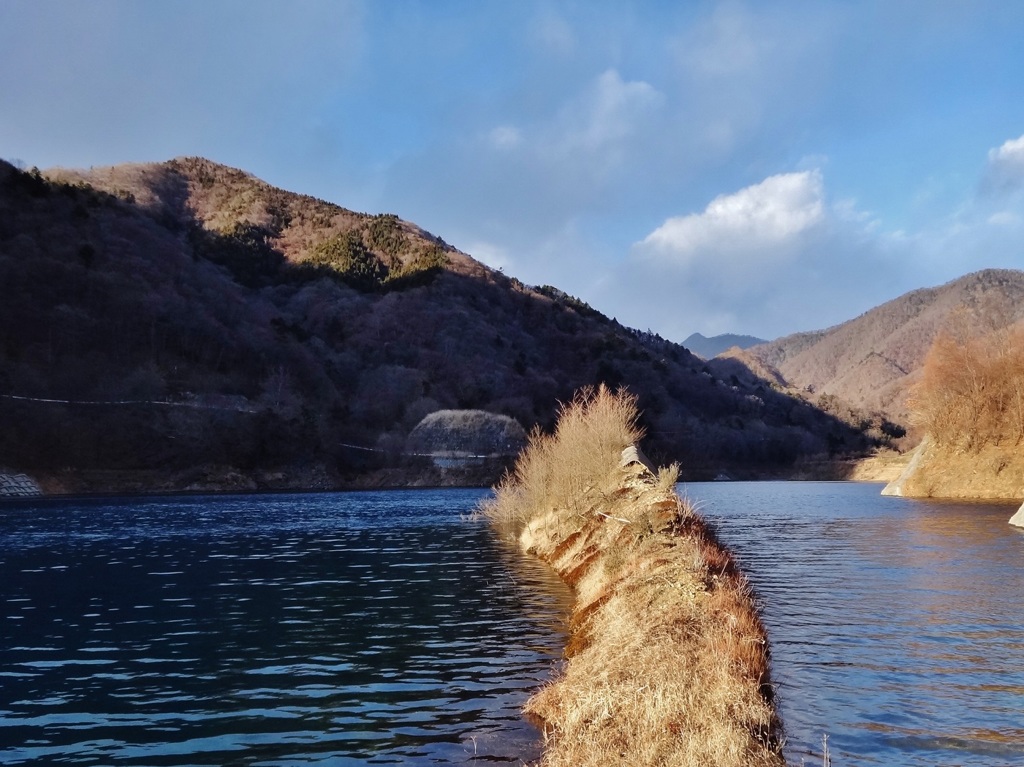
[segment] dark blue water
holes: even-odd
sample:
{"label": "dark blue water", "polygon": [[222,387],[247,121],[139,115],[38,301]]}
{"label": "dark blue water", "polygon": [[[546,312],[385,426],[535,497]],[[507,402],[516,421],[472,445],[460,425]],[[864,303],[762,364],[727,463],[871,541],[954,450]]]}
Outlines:
{"label": "dark blue water", "polygon": [[451,490],[305,495],[56,501],[0,504],[0,763],[83,765],[288,765],[515,763],[537,755],[537,732],[521,720],[520,709],[528,694],[546,679],[565,642],[561,626],[568,599],[543,567],[501,547],[485,524],[461,519],[483,495],[482,491]]}
{"label": "dark blue water", "polygon": [[[461,518],[484,493],[452,490],[313,495],[52,501],[0,505],[0,764],[143,765],[292,765],[512,763],[537,756],[537,733],[520,719],[519,708],[561,654],[567,595],[542,566],[500,546],[486,525]],[[828,734],[833,766],[1024,766],[1024,531],[1007,525],[1012,506],[914,501],[878,496],[880,486],[838,483],[706,483],[682,487],[738,554],[760,597],[773,648],[773,672],[786,725],[789,763],[821,764],[821,736]]]}
{"label": "dark blue water", "polygon": [[1003,767],[1024,765],[1024,530],[1006,524],[1015,506],[925,501],[880,497],[881,485],[842,483],[694,483],[680,488],[716,525],[724,541],[736,551],[760,598],[773,652],[773,677],[778,687],[791,764],[821,765],[822,735],[827,735],[834,766],[885,765],[889,767]]}

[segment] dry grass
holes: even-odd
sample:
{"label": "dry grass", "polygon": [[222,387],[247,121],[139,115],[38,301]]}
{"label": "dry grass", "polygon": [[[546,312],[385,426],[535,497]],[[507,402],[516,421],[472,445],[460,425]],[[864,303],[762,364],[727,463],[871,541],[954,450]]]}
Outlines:
{"label": "dry grass", "polygon": [[614,475],[622,450],[642,438],[642,431],[637,425],[639,414],[635,397],[624,392],[614,393],[602,385],[596,389],[587,387],[579,391],[572,401],[561,406],[555,433],[549,436],[537,430],[532,431],[527,446],[520,455],[513,470],[495,489],[495,497],[481,509],[504,533],[518,537],[527,521],[541,510],[562,509],[579,516],[585,498],[595,492],[599,493]]}
{"label": "dry grass", "polygon": [[1011,445],[986,445],[971,451],[957,451],[930,441],[921,446],[922,453],[913,468],[900,477],[900,494],[909,497],[962,498],[981,500],[1019,501],[1024,498],[1024,455],[1018,447]]}
{"label": "dry grass", "polygon": [[963,313],[936,339],[926,359],[921,379],[912,391],[911,403],[915,422],[928,433],[913,464],[886,490],[908,496],[1018,500],[1024,496],[1024,456],[1019,448],[1024,438],[1024,325],[1009,326],[979,334],[972,333]]}
{"label": "dry grass", "polygon": [[772,703],[767,643],[747,582],[702,519],[673,492],[679,467],[664,468],[655,476],[638,464],[620,468],[620,451],[638,438],[636,401],[627,395],[602,389],[585,391],[565,407],[553,436],[534,435],[514,473],[504,481],[485,511],[505,532],[517,534],[522,546],[548,562],[577,593],[564,673],[530,699],[525,710],[542,725],[546,743],[542,764],[552,767],[590,765],[781,765],[780,725]]}

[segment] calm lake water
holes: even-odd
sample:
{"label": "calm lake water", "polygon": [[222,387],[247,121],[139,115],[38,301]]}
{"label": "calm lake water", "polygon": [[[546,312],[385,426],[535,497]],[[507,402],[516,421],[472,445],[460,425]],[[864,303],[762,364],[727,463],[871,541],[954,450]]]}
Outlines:
{"label": "calm lake water", "polygon": [[1004,767],[1024,765],[1024,530],[1006,524],[1015,506],[924,501],[880,497],[881,485],[842,483],[695,483],[679,487],[716,525],[722,538],[738,555],[761,600],[773,651],[773,676],[779,690],[790,764],[821,765],[821,737],[826,733],[834,767],[881,765],[892,767]]}
{"label": "calm lake water", "polygon": [[[292,765],[516,763],[537,756],[537,733],[520,719],[519,708],[560,657],[568,595],[543,566],[502,547],[484,524],[460,518],[485,494],[481,491],[447,490],[305,495],[52,501],[0,505],[0,764],[143,765]],[[821,736],[827,733],[834,766],[1003,767],[1024,765],[1024,532],[1006,524],[1013,507],[881,498],[879,485],[836,483],[701,483],[682,486],[736,552],[759,593],[769,631],[791,765],[821,765]]]}
{"label": "calm lake water", "polygon": [[459,519],[485,494],[481,491],[450,490],[309,495],[150,498],[0,504],[0,764],[125,765],[293,765],[511,763],[538,755],[537,732],[521,720],[520,709],[531,691],[547,679],[564,646],[563,623],[569,596],[542,565],[501,547],[484,523]]}

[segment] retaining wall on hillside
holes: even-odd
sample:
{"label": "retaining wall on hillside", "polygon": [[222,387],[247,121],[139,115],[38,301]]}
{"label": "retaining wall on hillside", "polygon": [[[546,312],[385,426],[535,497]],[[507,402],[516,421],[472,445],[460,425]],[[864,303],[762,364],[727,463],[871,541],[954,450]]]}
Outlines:
{"label": "retaining wall on hillside", "polygon": [[22,473],[0,472],[0,498],[35,497],[43,495],[39,485],[30,477]]}

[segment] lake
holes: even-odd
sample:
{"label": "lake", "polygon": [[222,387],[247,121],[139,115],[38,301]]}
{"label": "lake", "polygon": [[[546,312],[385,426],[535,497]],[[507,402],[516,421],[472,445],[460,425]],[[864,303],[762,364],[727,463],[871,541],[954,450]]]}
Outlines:
{"label": "lake", "polygon": [[544,566],[500,545],[483,522],[462,519],[486,493],[475,489],[263,496],[133,498],[6,503],[0,512],[0,764],[86,765],[247,765],[511,763],[538,755],[538,732],[522,720],[519,709],[561,656],[569,595]]}
{"label": "lake", "polygon": [[[0,763],[44,765],[301,765],[517,763],[538,756],[537,733],[518,712],[531,691],[548,679],[561,654],[569,595],[543,566],[499,543],[484,523],[463,518],[486,493],[478,490],[419,490],[333,494],[49,500],[0,504]],[[835,767],[868,765],[1006,767],[1024,762],[1024,531],[1007,525],[1013,506],[916,501],[879,496],[880,485],[844,483],[699,483],[680,486],[732,547],[756,588],[772,643],[773,665],[791,764],[821,765],[821,738],[826,734]]]}
{"label": "lake", "polygon": [[828,734],[833,766],[878,765],[905,767],[1024,765],[1024,530],[1006,524],[1015,505],[928,501],[881,497],[878,483],[692,483],[679,487],[716,526],[722,539],[736,552],[759,597],[773,652],[773,672],[787,734],[790,764],[821,765],[821,737]]}

